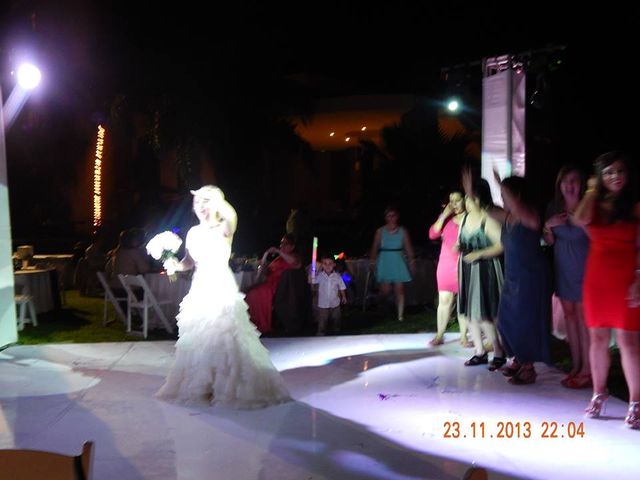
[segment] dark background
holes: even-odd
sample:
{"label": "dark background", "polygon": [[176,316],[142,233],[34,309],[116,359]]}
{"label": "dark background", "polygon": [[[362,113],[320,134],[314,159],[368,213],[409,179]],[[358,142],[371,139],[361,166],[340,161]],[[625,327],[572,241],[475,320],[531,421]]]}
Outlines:
{"label": "dark background", "polygon": [[[199,152],[206,152],[215,164],[216,181],[239,211],[240,226],[234,247],[246,253],[257,253],[278,240],[290,209],[301,201],[278,202],[273,199],[293,181],[286,163],[265,165],[265,157],[307,161],[311,154],[284,119],[291,115],[313,116],[314,99],[353,95],[411,94],[418,100],[396,131],[387,134],[389,160],[370,175],[364,197],[354,210],[312,220],[315,226],[332,237],[328,244],[359,254],[365,251],[375,227],[382,222],[381,209],[389,202],[398,203],[415,242],[428,250],[426,231],[463,163],[477,161],[454,144],[444,145],[437,133],[437,105],[451,90],[463,90],[471,107],[461,117],[470,137],[480,135],[481,59],[488,56],[527,52],[528,96],[539,86],[545,86],[540,108],[530,107],[527,112],[527,176],[534,185],[541,208],[549,199],[558,167],[572,161],[590,170],[594,157],[610,149],[623,149],[638,159],[637,126],[638,98],[636,73],[638,8],[611,1],[597,8],[559,7],[559,2],[485,2],[475,6],[462,2],[248,2],[210,3],[181,2],[165,7],[144,3],[144,8],[131,2],[33,1],[4,2],[0,9],[0,75],[5,96],[11,90],[10,65],[26,49],[36,54],[45,78],[7,134],[10,198],[14,243],[34,242],[40,251],[67,249],[88,230],[74,219],[74,192],[80,182],[78,166],[92,158],[96,125],[102,121],[113,130],[112,156],[121,162],[117,176],[118,215],[107,224],[112,236],[126,226],[191,222],[188,190],[200,181],[194,173]],[[158,157],[175,151],[181,177],[174,192],[158,188]],[[442,68],[449,68],[448,82],[442,79]],[[545,55],[544,48],[565,46]],[[442,161],[424,162],[425,155]]]}

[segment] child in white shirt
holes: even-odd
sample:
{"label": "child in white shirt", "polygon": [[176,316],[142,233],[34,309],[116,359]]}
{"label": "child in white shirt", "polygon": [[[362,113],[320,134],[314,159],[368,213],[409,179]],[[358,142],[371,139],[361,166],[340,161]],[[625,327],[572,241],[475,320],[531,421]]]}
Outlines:
{"label": "child in white shirt", "polygon": [[331,332],[335,333],[339,332],[340,328],[341,313],[340,304],[346,304],[346,287],[342,278],[335,270],[335,261],[330,255],[322,256],[320,272],[316,275],[315,279],[311,278],[311,284],[318,284],[318,325],[317,336],[326,335],[329,321],[331,321]]}

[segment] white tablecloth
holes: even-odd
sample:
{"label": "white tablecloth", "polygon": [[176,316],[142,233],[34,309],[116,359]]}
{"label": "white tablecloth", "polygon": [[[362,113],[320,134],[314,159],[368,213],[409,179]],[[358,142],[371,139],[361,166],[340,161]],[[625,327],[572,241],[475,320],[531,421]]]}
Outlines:
{"label": "white tablecloth", "polygon": [[145,279],[158,302],[165,300],[170,300],[170,303],[161,306],[169,321],[175,321],[175,317],[178,312],[180,302],[188,292],[191,284],[190,278],[179,274],[175,281],[171,281],[168,275],[164,273],[150,273],[144,275]]}
{"label": "white tablecloth", "polygon": [[32,262],[39,268],[55,268],[58,273],[58,278],[61,282],[61,286],[67,289],[73,288],[74,266],[72,254],[42,254],[40,255],[33,255]]}
{"label": "white tablecloth", "polygon": [[[405,283],[405,301],[406,305],[419,305],[432,304],[437,297],[436,265],[431,259],[416,259],[416,273],[411,282]],[[361,305],[363,298],[367,275],[369,271],[369,258],[346,260],[347,269],[352,277],[353,286],[350,303]],[[375,275],[372,270],[369,287],[370,292],[375,285]]]}
{"label": "white tablecloth", "polygon": [[52,311],[55,307],[55,300],[53,292],[53,287],[51,283],[53,268],[48,269],[37,269],[21,270],[14,272],[14,282],[17,286],[21,286],[27,289],[29,294],[32,295],[37,314]]}
{"label": "white tablecloth", "polygon": [[[179,310],[179,306],[182,300],[189,290],[191,285],[190,277],[178,274],[177,279],[173,283],[164,272],[162,273],[151,273],[143,275],[154,295],[159,302],[163,300],[170,300],[170,303],[161,306],[169,322],[174,321]],[[242,271],[234,273],[239,289],[246,292],[247,289],[255,283],[257,272],[251,271]],[[161,329],[162,325],[156,324],[154,318],[151,323]]]}

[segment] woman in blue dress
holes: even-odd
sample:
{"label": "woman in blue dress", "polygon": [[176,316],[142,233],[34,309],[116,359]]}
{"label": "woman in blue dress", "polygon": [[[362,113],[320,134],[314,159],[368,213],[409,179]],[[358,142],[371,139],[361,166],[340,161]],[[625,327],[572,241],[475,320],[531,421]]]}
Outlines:
{"label": "woman in blue dress", "polygon": [[555,199],[549,207],[543,233],[545,243],[554,247],[554,280],[555,294],[560,300],[566,324],[567,339],[570,349],[572,361],[572,370],[560,383],[567,388],[586,388],[591,386],[591,380],[589,354],[589,335],[584,320],[582,300],[582,287],[587,255],[589,250],[589,239],[584,228],[572,219],[585,190],[584,175],[578,167],[569,165],[562,168],[557,175]]}
{"label": "woman in blue dress", "polygon": [[503,224],[501,238],[504,249],[504,283],[498,313],[498,329],[506,352],[512,359],[509,365],[503,369],[503,374],[509,377],[512,384],[527,384],[534,383],[537,377],[533,363],[539,361],[550,363],[551,286],[550,281],[550,269],[540,245],[541,219],[528,196],[525,180],[519,177],[510,177],[501,181],[496,172],[496,180],[500,185],[504,208],[492,210],[491,215]]}
{"label": "woman in blue dress", "polygon": [[375,267],[376,279],[380,286],[381,291],[385,297],[389,294],[393,285],[395,295],[397,311],[397,317],[399,321],[403,320],[405,298],[404,293],[404,283],[411,281],[411,273],[414,273],[414,267],[415,263],[414,254],[408,232],[398,223],[399,219],[398,211],[392,207],[388,207],[385,211],[385,225],[379,228],[376,232],[370,254],[371,265]]}

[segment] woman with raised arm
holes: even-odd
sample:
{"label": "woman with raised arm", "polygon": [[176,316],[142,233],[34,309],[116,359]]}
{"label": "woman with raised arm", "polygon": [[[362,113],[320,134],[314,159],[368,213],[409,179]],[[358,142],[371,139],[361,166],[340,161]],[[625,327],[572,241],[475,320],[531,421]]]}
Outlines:
{"label": "woman with raised arm", "polygon": [[[436,272],[438,289],[437,330],[437,334],[429,343],[433,346],[444,344],[444,336],[454,305],[454,301],[458,293],[458,269],[459,253],[456,247],[459,231],[459,226],[465,214],[465,202],[464,195],[458,191],[454,191],[449,194],[449,201],[436,221],[429,229],[429,238],[433,240],[442,238],[441,249]],[[467,326],[465,316],[457,315],[460,328],[460,344],[467,347]]]}
{"label": "woman with raised arm", "polygon": [[504,247],[504,265],[505,281],[499,308],[498,329],[507,354],[512,358],[510,364],[503,369],[503,374],[515,385],[535,383],[537,375],[533,363],[539,361],[550,363],[551,282],[549,266],[540,245],[540,234],[541,224],[540,217],[533,204],[525,180],[520,177],[509,177],[502,180],[496,172],[494,176],[500,187],[504,209],[493,208],[491,215],[502,223],[502,243]]}
{"label": "woman with raised arm", "polygon": [[242,294],[238,290],[235,279],[228,265],[233,237],[237,223],[236,211],[224,198],[222,191],[215,186],[205,186],[193,192],[193,209],[201,224],[191,227],[187,235],[185,256],[179,263],[174,257],[164,262],[167,271],[183,271],[195,268],[190,290],[181,303],[177,320],[179,331],[175,360],[164,384],[155,396],[160,398],[183,403],[203,402],[226,405],[235,408],[259,408],[288,401],[290,398],[283,380],[259,339],[260,334],[250,321]]}
{"label": "woman with raised arm", "polygon": [[607,381],[610,364],[609,348],[612,330],[615,334],[620,351],[623,369],[629,392],[629,408],[623,424],[630,428],[640,430],[640,205],[637,194],[637,186],[630,172],[631,162],[626,155],[615,151],[601,155],[595,162],[596,175],[589,180],[587,190],[575,213],[576,221],[586,226],[591,242],[586,268],[583,289],[585,319],[590,335],[590,356],[593,385],[593,396],[586,410],[587,417],[596,418],[601,416],[608,396]]}

